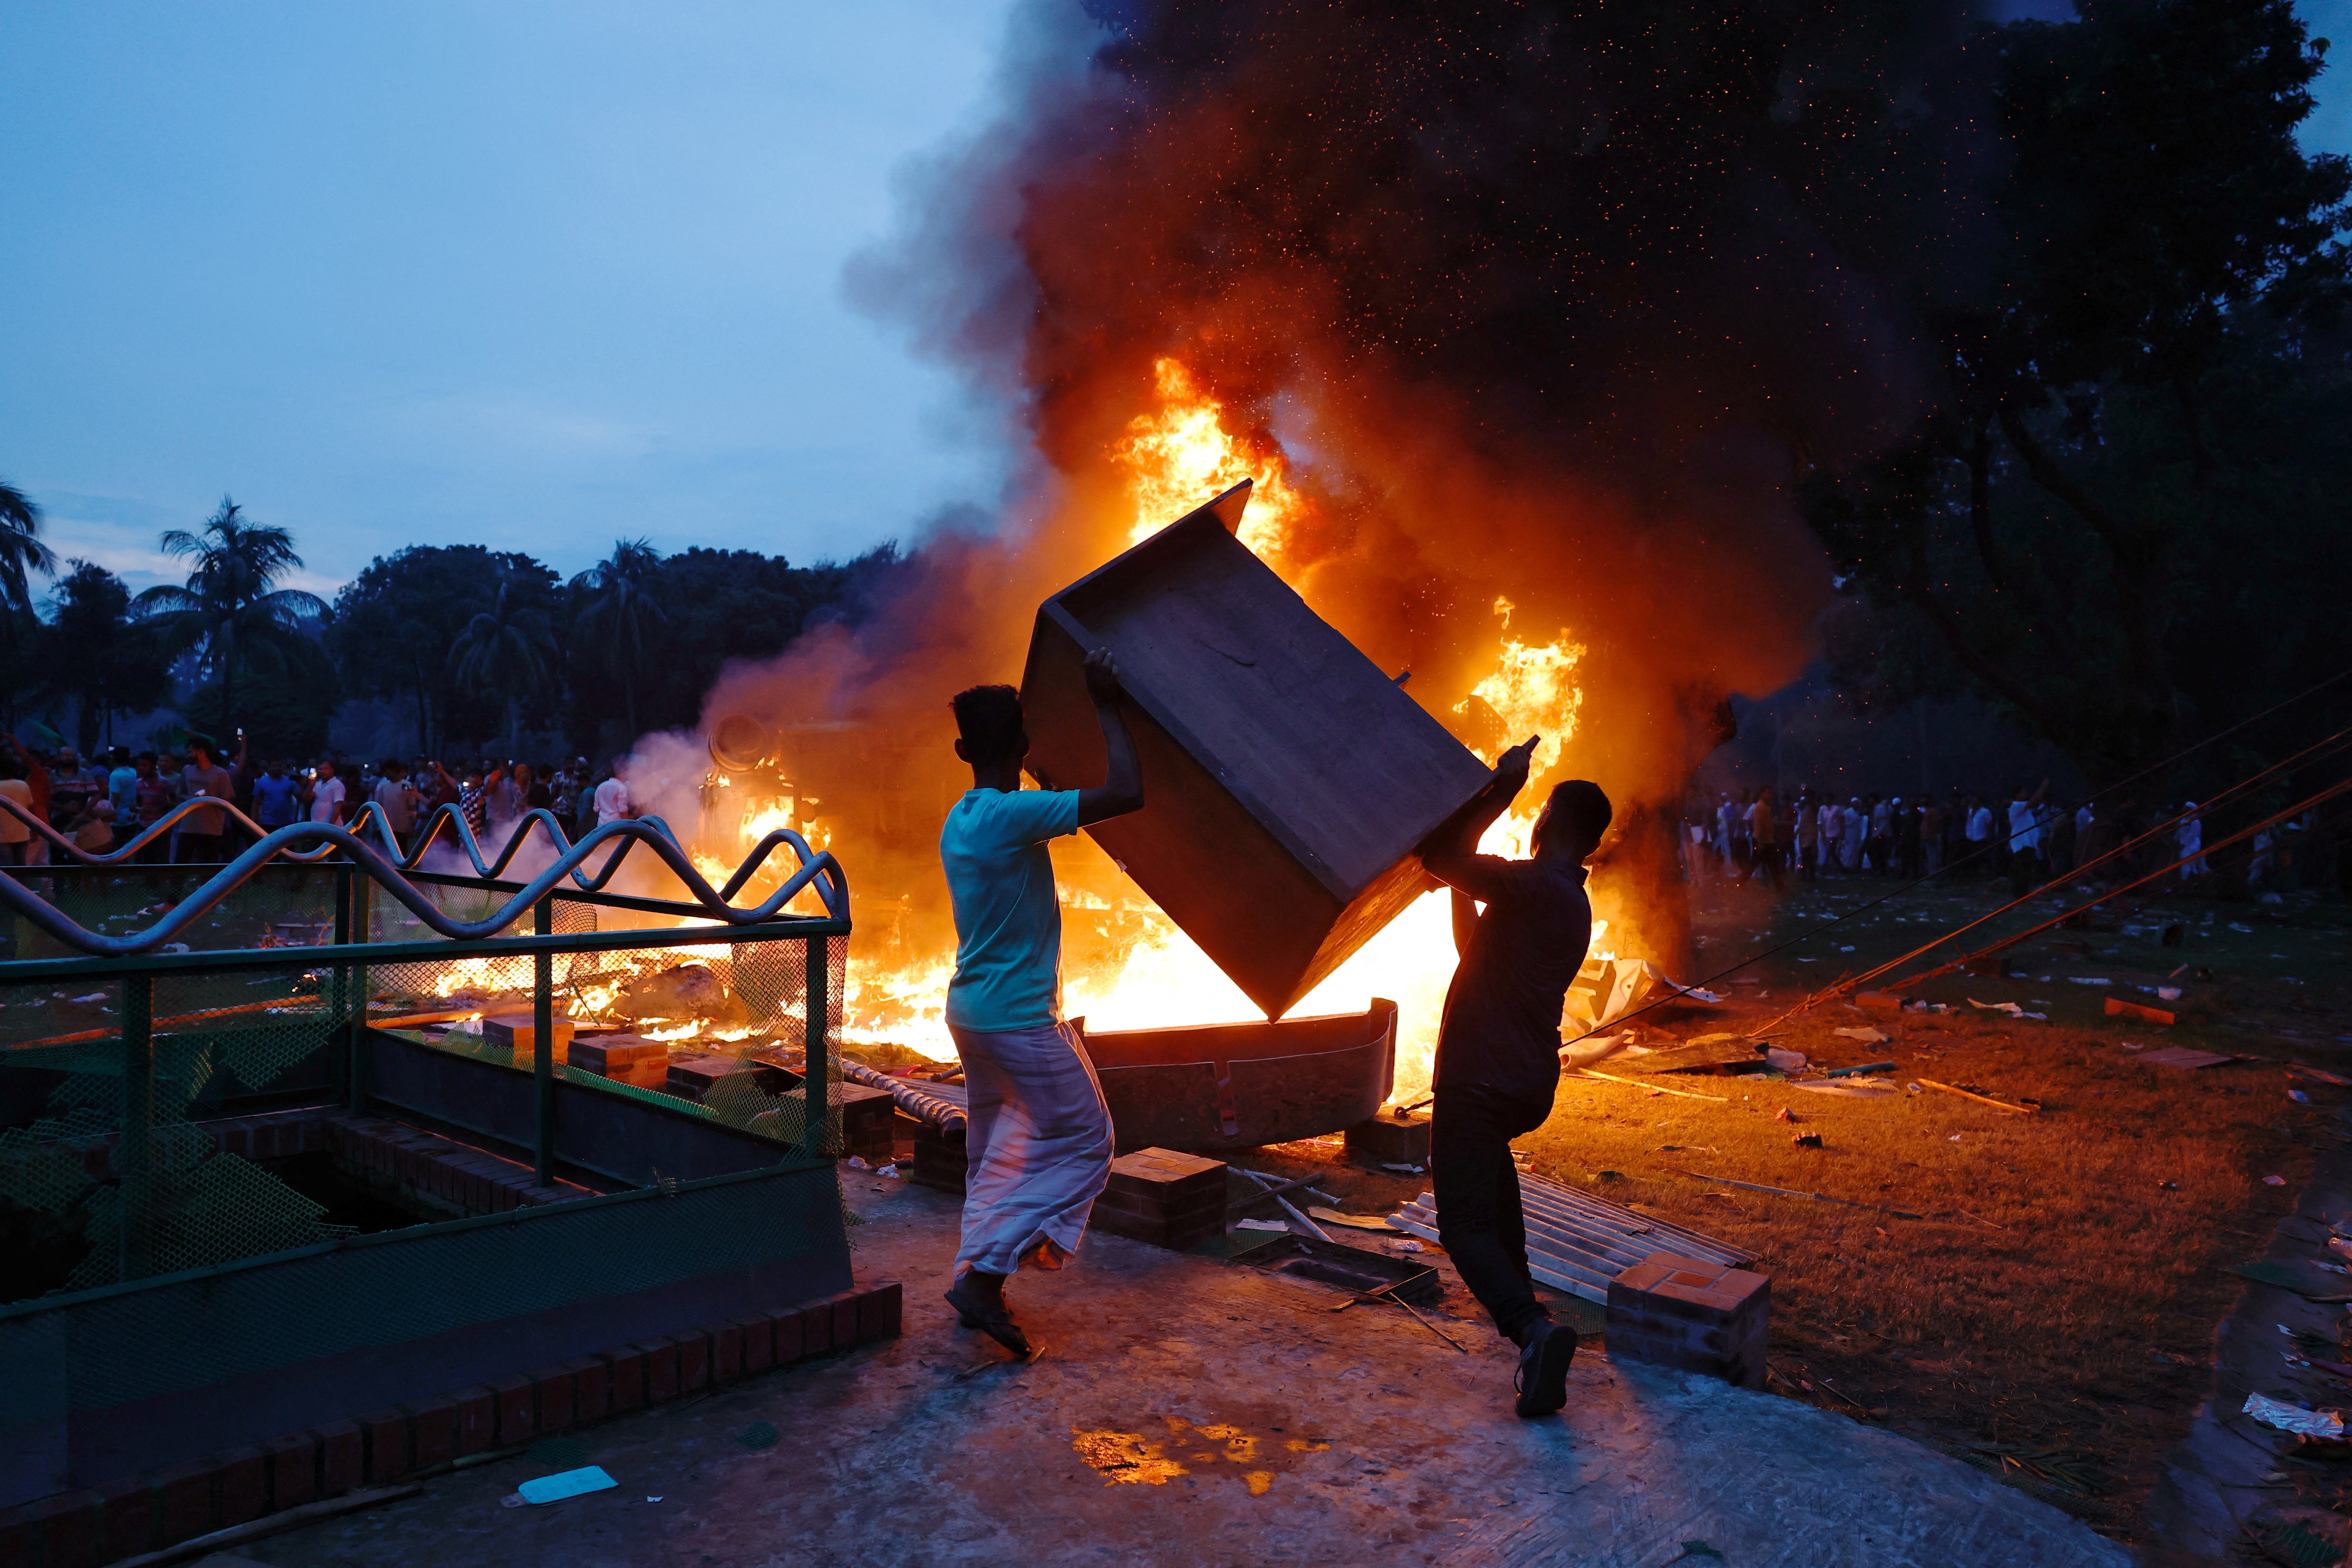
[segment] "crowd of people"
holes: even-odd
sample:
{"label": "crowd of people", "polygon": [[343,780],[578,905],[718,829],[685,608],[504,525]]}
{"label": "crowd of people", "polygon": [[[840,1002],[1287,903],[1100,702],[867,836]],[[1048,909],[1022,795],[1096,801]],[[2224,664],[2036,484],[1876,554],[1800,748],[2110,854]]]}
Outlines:
{"label": "crowd of people", "polygon": [[[161,751],[114,750],[87,762],[70,745],[45,753],[0,732],[0,795],[92,853],[109,852],[192,799],[223,800],[268,831],[305,820],[350,826],[369,801],[380,807],[405,851],[441,805],[456,805],[488,853],[500,848],[530,810],[549,809],[571,838],[635,812],[628,791],[628,758],[621,755],[594,769],[583,756],[561,764],[478,759],[452,766],[431,757],[363,763],[328,755],[306,763],[289,758],[251,759],[242,732],[229,755],[201,737]],[[137,858],[152,863],[220,863],[240,852],[251,838],[223,809],[198,806],[142,848]],[[46,864],[52,846],[16,814],[0,809],[0,864]]]}
{"label": "crowd of people", "polygon": [[[1878,876],[1913,881],[1953,867],[1965,876],[2008,879],[2014,897],[2099,862],[2153,826],[2135,802],[2126,800],[2111,811],[2090,800],[2071,806],[2049,798],[2046,780],[2040,785],[2018,784],[2006,798],[1950,791],[1944,798],[1866,795],[1842,800],[1807,788],[1787,800],[1772,786],[1722,794],[1712,806],[1697,802],[1686,816],[1686,868],[1694,880],[1757,879],[1781,889],[1790,877],[1808,883],[1823,877]],[[2097,879],[2113,882],[2156,868],[2178,857],[2194,857],[2178,874],[2185,879],[2208,870],[2200,855],[2201,824],[2195,802],[2185,802],[2162,813],[2173,828],[2131,854],[2100,865]],[[2252,869],[2258,883],[2279,863],[2266,833]]]}

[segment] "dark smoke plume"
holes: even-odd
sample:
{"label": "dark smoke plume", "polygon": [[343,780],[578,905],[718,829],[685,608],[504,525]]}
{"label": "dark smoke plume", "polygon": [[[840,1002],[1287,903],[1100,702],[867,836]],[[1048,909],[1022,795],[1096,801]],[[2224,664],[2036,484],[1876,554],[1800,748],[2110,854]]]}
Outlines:
{"label": "dark smoke plume", "polygon": [[[944,695],[970,680],[1013,678],[1035,600],[1122,547],[1133,515],[1113,453],[1133,420],[1156,409],[1155,363],[1177,358],[1256,451],[1283,451],[1309,507],[1276,563],[1316,606],[1475,745],[1494,743],[1468,689],[1493,669],[1507,598],[1514,635],[1581,642],[1584,706],[1556,773],[1596,777],[1621,801],[1623,868],[1662,870],[1664,819],[1732,692],[1769,690],[1799,672],[1827,585],[1822,558],[1789,504],[1790,483],[1811,465],[1851,461],[1907,426],[1937,383],[1921,308],[1968,280],[1998,144],[1980,114],[1990,53],[1971,8],[1948,0],[1438,5],[1369,0],[1092,0],[1083,14],[1040,4],[1019,29],[1005,121],[931,171],[907,235],[853,281],[1014,411],[1038,463],[996,537],[934,546],[912,595],[859,630],[721,684],[711,710],[870,718],[944,737]],[[1626,911],[1623,947],[1684,960],[1678,902]]]}

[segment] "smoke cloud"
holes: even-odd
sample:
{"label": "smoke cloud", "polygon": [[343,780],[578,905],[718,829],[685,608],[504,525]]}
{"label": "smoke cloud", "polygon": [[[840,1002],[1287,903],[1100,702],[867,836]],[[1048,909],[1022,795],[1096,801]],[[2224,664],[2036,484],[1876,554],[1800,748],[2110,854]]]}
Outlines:
{"label": "smoke cloud", "polygon": [[1008,51],[1003,119],[910,180],[904,233],[854,269],[853,290],[962,369],[1033,455],[993,532],[936,536],[872,604],[770,664],[730,671],[710,696],[705,724],[738,711],[799,735],[878,734],[842,783],[889,795],[841,847],[868,899],[887,899],[914,948],[941,942],[945,906],[930,847],[954,780],[946,697],[966,683],[1015,679],[1037,600],[1125,546],[1138,517],[1126,443],[1168,405],[1170,361],[1234,437],[1246,472],[1281,471],[1296,502],[1257,547],[1313,605],[1475,747],[1517,739],[1472,689],[1494,675],[1506,640],[1577,647],[1575,727],[1544,777],[1593,777],[1620,803],[1616,865],[1653,895],[1620,908],[1619,950],[1687,962],[1667,818],[1730,693],[1772,690],[1801,670],[1828,574],[1788,495],[1807,466],[1852,460],[1907,426],[1936,391],[1936,355],[1918,327],[1923,305],[1968,280],[1998,142],[1980,115],[1989,54],[1971,8],[1946,0],[1410,5],[1363,0],[1097,0],[1029,8]]}

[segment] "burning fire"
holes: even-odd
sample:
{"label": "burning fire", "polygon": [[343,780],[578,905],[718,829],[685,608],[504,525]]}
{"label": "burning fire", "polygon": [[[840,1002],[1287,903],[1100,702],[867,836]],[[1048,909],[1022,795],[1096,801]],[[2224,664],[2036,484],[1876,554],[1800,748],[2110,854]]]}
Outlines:
{"label": "burning fire", "polygon": [[[1262,1016],[1237,987],[1091,844],[1085,838],[1055,850],[1064,893],[1066,952],[1092,945],[1107,951],[1093,962],[1075,962],[1064,975],[1064,1011],[1098,1031],[1253,1020]],[[1257,479],[1240,538],[1276,564],[1311,503],[1289,483],[1279,448],[1253,447],[1227,430],[1219,401],[1201,392],[1181,363],[1163,357],[1154,368],[1160,409],[1133,421],[1113,454],[1128,472],[1136,521],[1128,537],[1137,541],[1244,477]],[[1439,889],[1423,897],[1349,958],[1294,1010],[1297,1016],[1360,1012],[1376,994],[1401,1005],[1396,1089],[1402,1098],[1423,1092],[1429,1082],[1444,996],[1454,967],[1448,893]],[[1493,605],[1501,625],[1494,668],[1472,689],[1501,727],[1487,757],[1532,732],[1543,735],[1531,774],[1540,780],[1575,731],[1583,696],[1575,677],[1586,649],[1564,630],[1542,644],[1512,633],[1513,603],[1498,598]],[[892,1041],[940,1059],[953,1055],[942,1015],[951,959],[892,960],[870,943],[852,945],[845,1028],[849,1043]],[[1486,852],[1524,856],[1541,796],[1534,788],[1481,841]],[[1118,940],[1090,944],[1081,939],[1089,921],[1115,931]]]}
{"label": "burning fire", "polygon": [[1155,385],[1163,405],[1156,415],[1137,416],[1111,455],[1128,470],[1137,521],[1128,537],[1135,543],[1245,478],[1257,480],[1238,538],[1263,558],[1279,560],[1303,511],[1302,497],[1287,483],[1286,460],[1276,446],[1243,443],[1223,427],[1222,402],[1198,390],[1188,369],[1177,359],[1163,357],[1154,362]]}

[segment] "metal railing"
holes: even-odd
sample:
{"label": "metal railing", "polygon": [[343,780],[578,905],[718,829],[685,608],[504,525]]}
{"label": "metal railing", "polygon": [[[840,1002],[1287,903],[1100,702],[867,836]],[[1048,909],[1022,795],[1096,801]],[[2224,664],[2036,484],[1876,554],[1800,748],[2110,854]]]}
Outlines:
{"label": "metal railing", "polygon": [[[0,879],[0,906],[76,953],[0,963],[0,987],[119,988],[115,1028],[5,1043],[0,1059],[77,1040],[102,1052],[118,1031],[121,1279],[151,1275],[159,1127],[156,1043],[193,1022],[215,1023],[239,1007],[158,1018],[156,986],[306,966],[317,978],[317,1005],[301,1007],[299,1026],[317,1030],[329,1055],[329,1093],[356,1111],[366,1107],[369,1085],[371,971],[472,959],[531,962],[533,1164],[538,1183],[552,1184],[556,1163],[555,975],[559,957],[642,949],[802,943],[800,994],[804,1064],[803,1123],[786,1162],[830,1161],[835,941],[849,935],[846,880],[837,862],[787,830],[769,834],[719,888],[703,878],[666,825],[653,817],[610,823],[571,843],[548,812],[531,812],[490,859],[454,806],[438,809],[406,850],[372,802],[351,830],[312,822],[266,831],[225,802],[189,801],[114,851],[92,855],[0,796],[60,857],[52,865],[6,868]],[[89,884],[182,870],[138,860],[138,854],[190,811],[209,809],[230,815],[257,840],[139,931],[117,937],[92,930],[27,884]],[[282,867],[331,879],[332,939],[321,945],[164,951],[210,912]],[[688,891],[685,900],[607,891],[625,857],[650,852]],[[617,909],[695,922],[605,931],[557,931],[557,904]],[[372,899],[379,888],[440,937],[424,941],[372,941]],[[767,897],[740,909],[729,902],[780,847],[791,849],[798,865]],[[551,841],[553,861],[524,880],[501,876],[536,832]],[[420,861],[440,841],[464,851],[477,876],[423,872]],[[478,891],[490,909],[480,919],[456,919],[442,906],[448,889]],[[782,912],[803,891],[813,891],[823,915]],[[530,932],[504,934],[529,916]]]}

